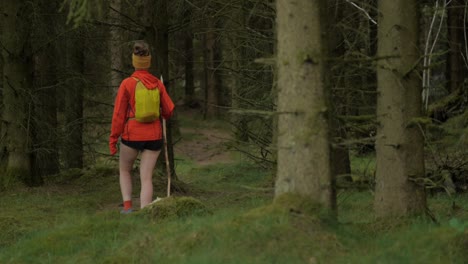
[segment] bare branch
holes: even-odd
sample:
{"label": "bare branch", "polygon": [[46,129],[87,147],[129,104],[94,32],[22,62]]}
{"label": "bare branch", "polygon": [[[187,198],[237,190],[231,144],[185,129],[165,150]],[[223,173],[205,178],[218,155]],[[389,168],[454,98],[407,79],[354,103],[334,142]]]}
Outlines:
{"label": "bare branch", "polygon": [[377,23],[370,15],[365,9],[359,6],[355,3],[349,0],[347,0],[345,1],[349,3],[364,13],[367,17],[373,24],[377,25]]}

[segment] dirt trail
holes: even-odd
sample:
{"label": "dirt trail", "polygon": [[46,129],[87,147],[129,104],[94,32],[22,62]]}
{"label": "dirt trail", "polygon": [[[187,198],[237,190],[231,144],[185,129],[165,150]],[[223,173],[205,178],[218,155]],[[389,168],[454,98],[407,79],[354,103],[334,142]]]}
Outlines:
{"label": "dirt trail", "polygon": [[229,132],[214,128],[187,128],[181,127],[182,138],[174,147],[175,154],[187,157],[194,161],[198,165],[209,165],[219,163],[228,163],[233,161],[232,152],[228,150],[225,143],[230,140],[230,134]]}

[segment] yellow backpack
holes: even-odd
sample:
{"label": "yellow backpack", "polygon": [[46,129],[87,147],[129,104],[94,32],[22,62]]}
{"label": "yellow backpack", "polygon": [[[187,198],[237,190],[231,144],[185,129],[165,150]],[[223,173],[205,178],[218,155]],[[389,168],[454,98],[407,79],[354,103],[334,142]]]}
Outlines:
{"label": "yellow backpack", "polygon": [[138,122],[147,123],[152,122],[158,119],[160,115],[160,93],[158,88],[152,89],[147,89],[141,81],[135,78],[137,82],[135,90],[135,118]]}

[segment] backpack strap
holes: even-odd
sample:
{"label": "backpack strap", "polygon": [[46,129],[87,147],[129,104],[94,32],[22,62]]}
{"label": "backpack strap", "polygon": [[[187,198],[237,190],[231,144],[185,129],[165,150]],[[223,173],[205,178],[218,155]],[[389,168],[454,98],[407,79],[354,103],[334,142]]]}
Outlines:
{"label": "backpack strap", "polygon": [[[130,102],[128,105],[128,108],[133,114],[135,117],[135,113],[132,108]],[[137,78],[132,76],[131,78],[133,78],[137,83],[138,85],[138,82],[142,82]],[[136,118],[134,117],[127,117],[127,121],[130,120],[132,120]],[[129,112],[128,110],[127,113]]]}

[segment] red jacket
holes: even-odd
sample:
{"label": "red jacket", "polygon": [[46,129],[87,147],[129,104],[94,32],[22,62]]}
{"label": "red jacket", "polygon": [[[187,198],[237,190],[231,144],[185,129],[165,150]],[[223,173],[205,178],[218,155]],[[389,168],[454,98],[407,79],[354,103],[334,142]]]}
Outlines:
{"label": "red jacket", "polygon": [[145,70],[138,70],[133,73],[132,76],[123,80],[120,86],[115,100],[109,144],[111,154],[113,155],[118,152],[116,145],[120,136],[121,138],[127,140],[138,141],[157,140],[162,139],[162,130],[161,123],[159,119],[151,123],[140,123],[134,119],[135,107],[135,90],[137,81],[133,78],[139,79],[148,89],[159,89],[160,93],[161,116],[165,119],[170,119],[174,109],[174,104],[169,96],[163,83],[156,77]]}

